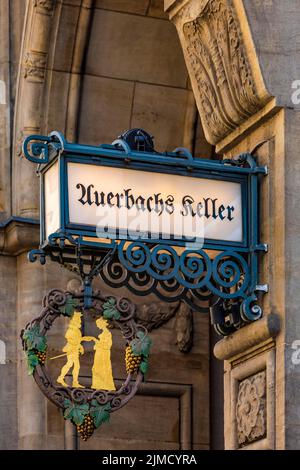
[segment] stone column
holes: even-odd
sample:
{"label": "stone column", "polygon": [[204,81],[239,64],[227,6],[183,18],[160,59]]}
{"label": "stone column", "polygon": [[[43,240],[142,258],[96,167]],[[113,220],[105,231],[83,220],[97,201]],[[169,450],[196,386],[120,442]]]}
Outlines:
{"label": "stone column", "polygon": [[196,101],[207,140],[215,145],[218,153],[227,158],[242,152],[253,152],[259,164],[268,166],[269,174],[261,183],[261,207],[260,234],[261,242],[269,245],[269,251],[260,262],[260,284],[269,284],[269,292],[262,301],[264,315],[262,319],[221,340],[215,347],[215,356],[224,361],[225,377],[224,385],[225,449],[300,449],[300,403],[296,396],[300,386],[300,364],[298,347],[300,343],[300,323],[298,319],[300,264],[300,214],[298,209],[300,202],[299,126],[300,120],[299,92],[300,68],[299,50],[300,44],[299,24],[300,16],[298,1],[263,0],[165,0],[165,9],[176,26],[183,50]]}

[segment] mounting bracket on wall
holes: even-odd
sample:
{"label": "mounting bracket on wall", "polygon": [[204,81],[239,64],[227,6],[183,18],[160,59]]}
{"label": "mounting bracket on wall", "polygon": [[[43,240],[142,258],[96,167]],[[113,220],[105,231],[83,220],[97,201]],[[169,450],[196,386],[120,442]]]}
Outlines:
{"label": "mounting bracket on wall", "polygon": [[48,257],[80,275],[85,289],[85,308],[89,308],[92,278],[99,275],[110,287],[125,287],[136,295],[154,294],[160,299],[167,302],[182,300],[196,311],[210,312],[211,320],[219,334],[226,336],[246,323],[259,319],[263,314],[259,296],[268,291],[268,286],[259,284],[259,256],[267,251],[267,245],[259,242],[259,177],[267,175],[267,168],[258,166],[252,155],[244,153],[232,159],[217,161],[193,158],[187,149],[178,148],[171,152],[160,153],[154,150],[153,138],[142,129],[133,129],[125,132],[111,144],[93,146],[69,143],[59,132],[52,132],[49,136],[33,135],[26,138],[23,145],[23,153],[28,160],[37,164],[41,183],[41,240],[39,249],[29,252],[29,261],[35,261],[38,257],[43,265]]}

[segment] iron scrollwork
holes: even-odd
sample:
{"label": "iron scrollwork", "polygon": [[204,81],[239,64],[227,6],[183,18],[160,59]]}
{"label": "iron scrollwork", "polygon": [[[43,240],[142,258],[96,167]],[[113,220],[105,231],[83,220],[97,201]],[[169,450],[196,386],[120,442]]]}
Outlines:
{"label": "iron scrollwork", "polygon": [[[216,325],[221,324],[217,329],[220,334],[228,334],[231,330],[234,323],[237,327],[241,321],[246,322],[257,320],[262,314],[262,309],[257,303],[257,294],[251,290],[251,278],[250,271],[251,267],[247,262],[247,255],[228,250],[221,252],[211,259],[203,249],[195,251],[187,250],[180,254],[172,247],[162,245],[151,247],[140,242],[127,243],[126,248],[122,241],[118,246],[118,258],[112,258],[105,268],[101,271],[100,275],[105,282],[113,287],[127,286],[131,292],[137,295],[148,295],[153,293],[162,300],[169,302],[183,300],[195,310],[204,311],[210,306],[212,310],[212,320]],[[224,316],[231,316],[232,305],[236,309],[237,304],[239,309],[239,314],[230,319],[230,328],[226,329]],[[220,309],[220,299],[223,310],[223,318],[213,316],[213,309],[216,304]]]}

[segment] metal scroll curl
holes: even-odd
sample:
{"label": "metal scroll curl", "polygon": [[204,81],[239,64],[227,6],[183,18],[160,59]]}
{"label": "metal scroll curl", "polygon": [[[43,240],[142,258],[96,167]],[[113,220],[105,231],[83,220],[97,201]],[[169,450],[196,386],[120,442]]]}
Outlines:
{"label": "metal scroll curl", "polygon": [[29,373],[33,375],[34,379],[44,395],[62,411],[65,419],[69,419],[76,427],[82,439],[87,440],[100,425],[109,420],[111,413],[120,409],[131,399],[135,396],[148,368],[148,361],[151,342],[145,326],[135,322],[135,306],[129,299],[103,295],[98,291],[93,291],[91,307],[88,311],[93,317],[114,327],[119,328],[126,343],[125,353],[127,377],[117,390],[107,390],[57,384],[50,376],[45,364],[47,353],[47,334],[56,320],[61,316],[72,318],[76,315],[86,314],[84,307],[84,290],[82,286],[76,293],[64,292],[56,289],[49,292],[44,298],[40,315],[27,324],[25,328],[21,333],[22,344],[27,358]]}
{"label": "metal scroll curl", "polygon": [[49,162],[50,154],[54,151],[55,154],[58,150],[63,150],[66,144],[66,140],[61,133],[54,131],[49,136],[37,135],[30,135],[26,137],[23,143],[22,148],[23,154],[27,160],[33,163],[41,164],[45,164]]}
{"label": "metal scroll curl", "polygon": [[23,148],[22,148],[24,156],[30,161],[34,163],[41,164],[47,163],[49,160],[49,146],[51,139],[49,136],[31,135],[24,140],[23,144]]}
{"label": "metal scroll curl", "polygon": [[[224,307],[224,315],[230,314],[230,306],[238,302],[240,311],[237,319],[232,322],[237,325],[239,321],[247,322],[257,320],[262,314],[262,310],[256,303],[258,299],[251,283],[251,265],[248,260],[248,254],[239,253],[230,249],[220,252],[213,259],[202,249],[179,252],[172,246],[160,244],[152,247],[140,241],[122,242],[118,245],[118,258],[112,258],[100,275],[105,282],[112,287],[121,287],[125,285],[135,295],[148,295],[152,293],[162,300],[168,302],[183,300],[195,310],[204,311],[221,300]],[[224,328],[222,334],[226,334]],[[233,330],[229,329],[227,334]]]}

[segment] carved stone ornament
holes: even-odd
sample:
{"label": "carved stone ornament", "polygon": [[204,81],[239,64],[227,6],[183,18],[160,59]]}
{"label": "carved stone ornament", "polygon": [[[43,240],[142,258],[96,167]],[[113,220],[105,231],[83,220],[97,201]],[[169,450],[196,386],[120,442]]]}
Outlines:
{"label": "carved stone ornament", "polygon": [[224,138],[266,104],[266,96],[259,96],[242,36],[242,32],[231,0],[204,0],[197,2],[191,0],[175,13],[173,18],[178,30],[191,80],[195,97],[207,139],[210,143],[215,144]]}
{"label": "carved stone ornament", "polygon": [[158,328],[169,321],[170,319],[174,317],[179,306],[179,302],[168,304],[164,302],[153,302],[148,304],[141,304],[137,306],[137,313],[136,313],[139,323],[146,327],[149,332],[153,330]]}
{"label": "carved stone ornament", "polygon": [[168,305],[166,302],[153,302],[150,304],[144,304],[137,306],[137,314],[136,312],[137,321],[146,328],[149,332],[160,327],[164,324],[168,322],[171,318],[175,317],[175,332],[176,338],[175,343],[178,347],[179,351],[185,353],[190,351],[193,343],[193,325],[191,308],[183,302],[176,302]]}
{"label": "carved stone ornament", "polygon": [[237,432],[239,447],[244,446],[254,441],[264,438],[266,434],[266,372],[263,371],[239,382],[238,395],[236,409]]}
{"label": "carved stone ornament", "polygon": [[24,78],[36,82],[44,82],[47,60],[47,55],[40,53],[29,52],[31,53],[26,53],[23,64],[23,68]]}
{"label": "carved stone ornament", "polygon": [[176,343],[178,347],[179,351],[186,353],[190,351],[192,347],[193,343],[193,315],[191,310],[189,306],[185,303],[181,302],[177,312],[175,321],[176,339]]}
{"label": "carved stone ornament", "polygon": [[50,14],[53,12],[56,0],[34,0],[34,7],[36,7],[40,13],[49,14]]}

